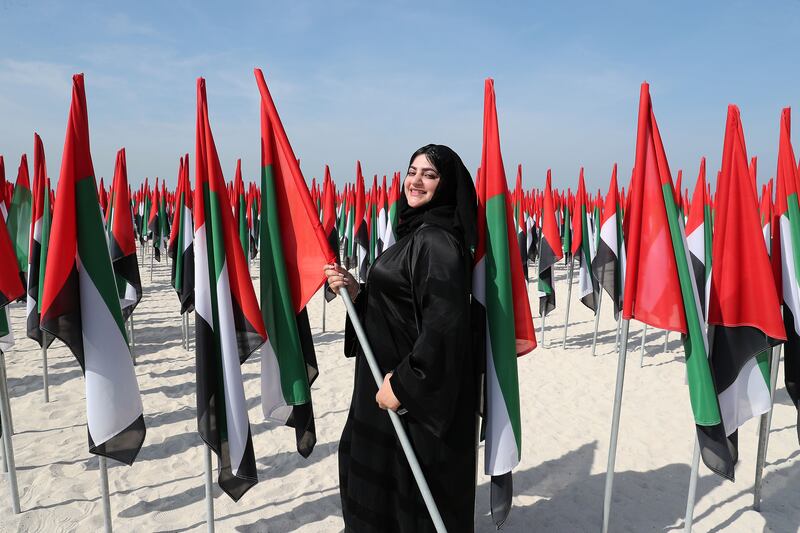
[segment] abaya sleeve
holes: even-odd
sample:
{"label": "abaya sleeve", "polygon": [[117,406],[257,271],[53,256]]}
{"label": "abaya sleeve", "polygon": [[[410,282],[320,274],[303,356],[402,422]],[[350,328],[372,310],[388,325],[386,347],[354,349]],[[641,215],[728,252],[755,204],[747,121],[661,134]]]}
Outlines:
{"label": "abaya sleeve", "polygon": [[418,336],[411,351],[396,367],[390,381],[394,394],[412,417],[424,425],[436,436],[443,437],[452,421],[459,395],[460,384],[471,366],[469,360],[469,280],[463,252],[457,240],[448,232],[435,226],[425,226],[416,232],[409,256],[413,297]]}

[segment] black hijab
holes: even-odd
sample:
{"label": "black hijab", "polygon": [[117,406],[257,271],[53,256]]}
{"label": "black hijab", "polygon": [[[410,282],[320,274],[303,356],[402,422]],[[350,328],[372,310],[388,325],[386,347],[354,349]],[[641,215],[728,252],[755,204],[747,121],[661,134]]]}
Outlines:
{"label": "black hijab", "polygon": [[462,244],[467,252],[472,252],[476,246],[477,234],[477,201],[475,187],[469,172],[458,155],[449,146],[429,144],[415,151],[410,158],[409,168],[417,156],[424,154],[437,170],[440,180],[432,199],[418,208],[412,208],[408,205],[404,185],[398,201],[399,205],[399,221],[397,231],[399,239],[411,233],[425,223],[437,225],[454,235]]}

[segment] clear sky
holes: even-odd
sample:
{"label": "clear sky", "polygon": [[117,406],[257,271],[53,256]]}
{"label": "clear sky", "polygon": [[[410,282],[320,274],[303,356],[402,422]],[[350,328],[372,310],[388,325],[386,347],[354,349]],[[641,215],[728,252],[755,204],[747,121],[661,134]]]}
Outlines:
{"label": "clear sky", "polygon": [[353,179],[356,159],[361,159],[366,176],[404,170],[412,151],[429,142],[447,144],[459,152],[470,170],[479,166],[484,78],[495,78],[503,155],[511,187],[517,163],[522,163],[525,187],[543,186],[546,169],[551,166],[556,186],[575,186],[580,166],[585,166],[589,190],[606,187],[613,162],[619,162],[621,182],[628,182],[634,151],[639,83],[648,80],[674,178],[681,167],[693,185],[701,156],[706,155],[711,179],[720,162],[727,103],[740,105],[749,154],[759,156],[759,182],[774,176],[780,111],[790,105],[800,117],[800,1],[637,2],[297,1],[273,2],[89,2],[0,0],[0,153],[5,154],[7,178],[14,180],[20,153],[33,154],[33,131],[43,136],[51,178],[58,178],[73,73],[85,72],[93,159],[98,177],[112,178],[115,150],[125,145],[131,183],[158,175],[175,184],[180,154],[195,150],[196,77],[207,78],[210,117],[226,179],[232,179],[236,158],[241,157],[246,180],[259,177],[259,103],[252,67],[262,68],[306,178],[320,177],[327,162],[337,182]]}

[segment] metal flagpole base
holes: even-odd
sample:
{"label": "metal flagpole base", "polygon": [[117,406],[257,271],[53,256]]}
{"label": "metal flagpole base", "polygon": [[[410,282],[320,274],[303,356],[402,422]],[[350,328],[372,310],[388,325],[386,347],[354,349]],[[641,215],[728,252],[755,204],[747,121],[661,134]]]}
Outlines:
{"label": "metal flagpole base", "polygon": [[699,474],[700,450],[699,441],[695,437],[695,442],[691,469],[689,489],[687,499],[684,533],[691,533],[693,524],[693,517],[696,498],[696,491]]}
{"label": "metal flagpole base", "polygon": [[602,289],[598,299],[597,310],[595,316],[594,330],[593,335],[591,354],[594,357],[596,354],[596,349],[598,329],[600,316],[601,306],[603,298],[603,294]]}
{"label": "metal flagpole base", "polygon": [[759,430],[759,435],[757,457],[754,490],[754,496],[753,509],[760,512],[761,491],[763,479],[763,470],[765,465],[774,401],[775,392],[780,360],[781,344],[772,348],[770,364],[770,384],[771,406],[769,411],[761,416]]}
{"label": "metal flagpole base", "polygon": [[214,514],[213,491],[211,451],[209,446],[204,444],[205,454],[204,462],[205,464],[205,495],[206,511],[207,531],[210,533],[214,533],[215,528],[214,521],[215,521]]}
{"label": "metal flagpole base", "polygon": [[20,514],[20,506],[12,439],[12,431],[10,425],[10,415],[8,399],[8,392],[5,371],[5,367],[0,367],[0,422],[2,425],[2,438],[4,449],[3,463],[8,469],[9,489],[11,493],[12,509],[14,514]]}
{"label": "metal flagpole base", "polygon": [[621,410],[626,356],[630,321],[624,319],[622,329],[622,342],[621,349],[619,353],[612,421],[608,461],[605,484],[602,533],[608,533],[615,462]]}
{"label": "metal flagpole base", "polygon": [[562,349],[566,348],[565,347],[567,336],[567,332],[569,321],[569,317],[570,307],[573,276],[574,262],[570,262],[569,270],[568,275],[568,289],[566,305],[566,311],[562,344]]}
{"label": "metal flagpole base", "polygon": [[106,533],[112,533],[112,526],[110,500],[109,489],[107,465],[107,458],[103,456],[98,456],[99,460],[99,467],[101,479],[101,488],[103,509],[104,521],[104,528]]}
{"label": "metal flagpole base", "polygon": [[[434,525],[438,533],[447,532],[422,470],[413,450],[413,448],[398,414],[391,410],[386,410],[389,416],[425,503]],[[346,289],[340,289],[339,293],[343,300],[365,357],[368,363],[377,387],[380,388],[384,379],[373,354],[353,304]]]}
{"label": "metal flagpole base", "polygon": [[642,335],[640,347],[640,368],[644,367],[643,366],[644,355],[645,343],[647,332],[648,325],[646,324],[645,323],[642,333]]}
{"label": "metal flagpole base", "polygon": [[[49,403],[49,378],[48,373],[47,352],[47,348],[42,346],[41,350],[43,369],[43,387],[44,399],[45,403]],[[46,333],[43,337],[43,342],[46,346]]]}

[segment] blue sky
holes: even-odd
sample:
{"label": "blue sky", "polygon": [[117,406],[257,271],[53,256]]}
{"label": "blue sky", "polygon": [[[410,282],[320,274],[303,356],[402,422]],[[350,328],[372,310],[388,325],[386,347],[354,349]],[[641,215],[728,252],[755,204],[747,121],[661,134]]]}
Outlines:
{"label": "blue sky", "polygon": [[759,181],[774,176],[780,111],[787,105],[800,114],[799,2],[438,2],[372,1],[200,3],[184,1],[131,3],[0,0],[0,153],[6,156],[7,177],[14,180],[20,153],[32,153],[34,130],[44,138],[51,178],[58,178],[73,73],[85,72],[93,159],[97,175],[111,179],[116,149],[126,146],[131,183],[158,175],[175,184],[180,154],[194,151],[196,76],[206,77],[211,123],[227,180],[232,178],[236,158],[241,157],[246,180],[259,177],[259,132],[258,93],[251,69],[262,67],[306,179],[320,178],[327,162],[339,184],[352,179],[359,158],[367,176],[404,169],[411,153],[426,142],[446,143],[459,152],[471,171],[479,166],[484,78],[495,78],[503,155],[510,182],[518,162],[523,164],[525,187],[543,186],[546,169],[552,167],[555,185],[575,187],[580,166],[585,166],[588,189],[606,188],[613,162],[619,162],[621,182],[629,178],[634,149],[639,84],[647,79],[674,177],[682,167],[693,185],[701,155],[707,156],[710,178],[719,166],[727,103],[737,103],[741,108],[749,154],[759,156]]}

